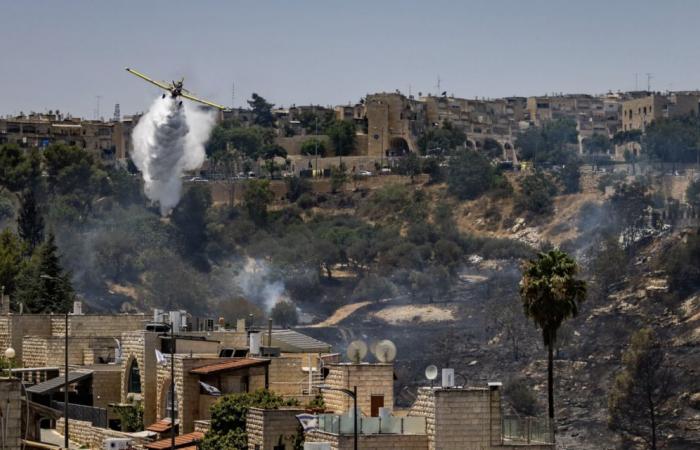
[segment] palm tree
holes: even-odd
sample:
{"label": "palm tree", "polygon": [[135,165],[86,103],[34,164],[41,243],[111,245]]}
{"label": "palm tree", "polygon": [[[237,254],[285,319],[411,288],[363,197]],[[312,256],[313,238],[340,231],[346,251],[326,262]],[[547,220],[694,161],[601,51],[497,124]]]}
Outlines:
{"label": "palm tree", "polygon": [[553,427],[554,412],[553,397],[553,348],[556,341],[557,331],[566,319],[576,316],[578,312],[578,304],[584,300],[586,295],[586,282],[576,278],[578,266],[575,260],[561,250],[555,249],[550,251],[538,254],[537,258],[526,263],[520,285],[520,293],[526,316],[532,319],[538,327],[542,329],[542,333],[544,344],[548,349],[548,395],[549,417]]}

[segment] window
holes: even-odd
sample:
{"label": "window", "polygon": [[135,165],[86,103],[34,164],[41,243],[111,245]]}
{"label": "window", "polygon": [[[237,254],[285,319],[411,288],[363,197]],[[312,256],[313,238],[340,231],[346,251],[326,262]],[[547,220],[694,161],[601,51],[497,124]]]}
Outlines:
{"label": "window", "polygon": [[128,387],[128,393],[141,393],[141,389],[140,370],[137,362],[134,358],[131,363],[129,370]]}

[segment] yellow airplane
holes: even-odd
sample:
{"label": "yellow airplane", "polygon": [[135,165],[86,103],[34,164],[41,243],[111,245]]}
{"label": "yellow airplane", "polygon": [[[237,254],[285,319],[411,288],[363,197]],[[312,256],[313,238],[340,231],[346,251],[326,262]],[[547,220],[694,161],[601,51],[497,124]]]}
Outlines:
{"label": "yellow airplane", "polygon": [[171,83],[157,81],[137,71],[127,67],[126,71],[160,88],[169,92],[172,98],[182,97],[223,111],[227,108],[223,106],[206,100],[204,100],[195,96],[190,92],[183,88],[184,77],[179,81],[174,81]]}

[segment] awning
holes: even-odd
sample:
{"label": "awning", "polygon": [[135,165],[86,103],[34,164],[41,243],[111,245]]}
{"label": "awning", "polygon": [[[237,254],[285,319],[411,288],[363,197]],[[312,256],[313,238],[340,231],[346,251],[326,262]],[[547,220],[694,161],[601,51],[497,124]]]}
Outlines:
{"label": "awning", "polygon": [[[60,377],[53,378],[47,381],[37,384],[26,389],[27,392],[31,394],[44,395],[60,389],[65,385],[65,376],[58,376]],[[83,372],[68,372],[68,383],[72,384],[92,377],[93,371],[87,371]]]}
{"label": "awning", "polygon": [[[196,447],[191,444],[201,441],[204,437],[204,433],[200,432],[193,432],[175,437],[175,448],[180,449],[186,447]],[[149,443],[144,445],[144,448],[155,450],[163,450],[171,448],[171,438],[169,438]]]}
{"label": "awning", "polygon": [[[147,429],[145,430],[157,433],[163,433],[168,432],[171,428],[171,421],[168,417],[152,424],[145,428]],[[175,424],[177,425],[178,423],[176,420]]]}

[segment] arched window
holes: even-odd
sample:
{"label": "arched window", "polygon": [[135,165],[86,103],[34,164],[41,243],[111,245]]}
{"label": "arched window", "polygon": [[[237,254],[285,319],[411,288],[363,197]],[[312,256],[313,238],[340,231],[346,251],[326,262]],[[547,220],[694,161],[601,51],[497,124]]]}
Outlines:
{"label": "arched window", "polygon": [[133,359],[130,365],[128,375],[128,393],[141,393],[141,386],[140,371],[137,360]]}

